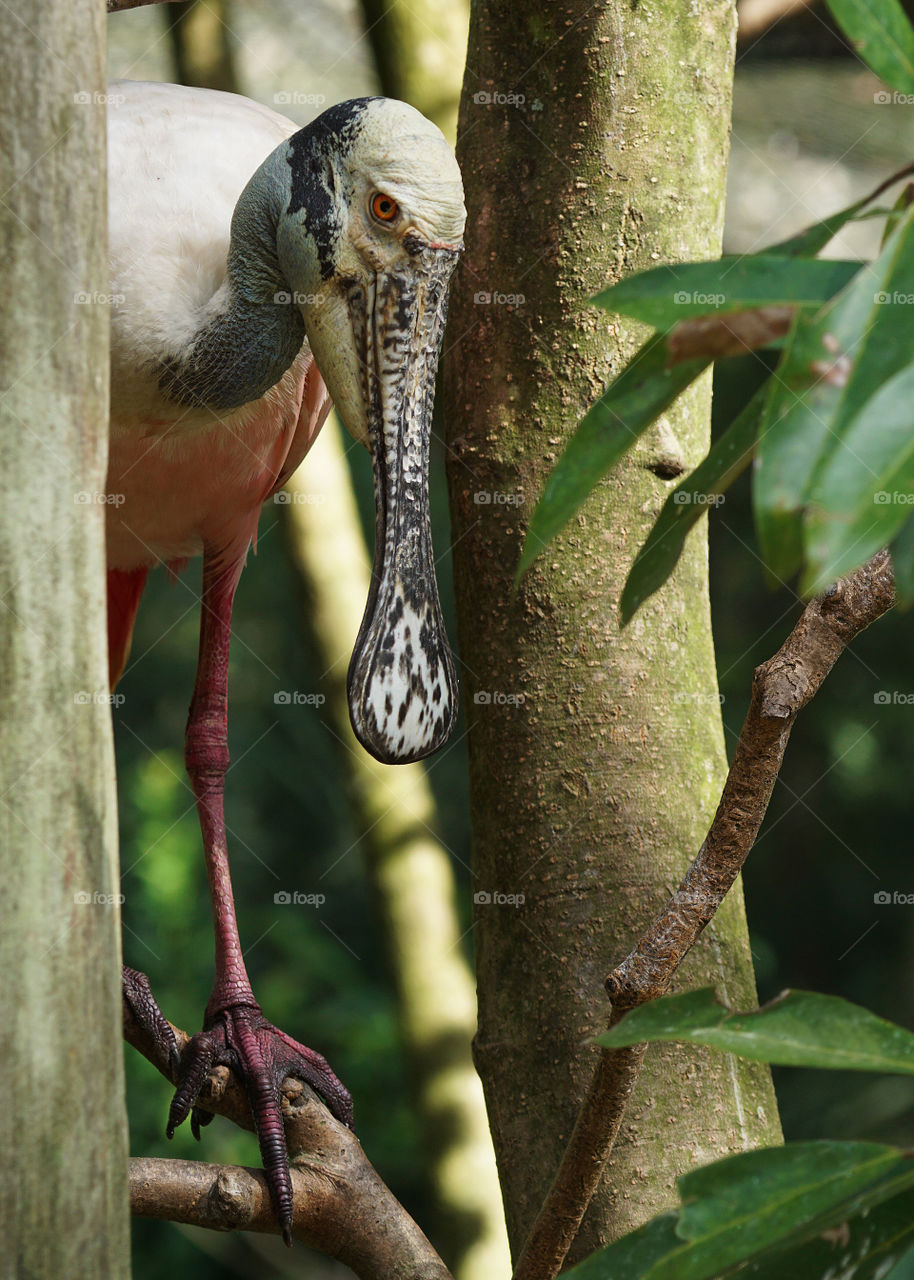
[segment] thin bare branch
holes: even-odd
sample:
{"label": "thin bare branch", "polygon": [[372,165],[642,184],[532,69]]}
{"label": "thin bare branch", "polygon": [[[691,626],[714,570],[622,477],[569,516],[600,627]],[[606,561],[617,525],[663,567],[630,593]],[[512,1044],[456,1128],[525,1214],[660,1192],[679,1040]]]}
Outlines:
{"label": "thin bare branch", "polygon": [[[453,1280],[450,1273],[421,1231],[373,1169],[355,1135],[336,1120],[307,1085],[288,1077],[283,1086],[283,1119],[292,1172],[295,1206],[292,1236],[349,1266],[363,1280]],[[261,1171],[178,1160],[132,1159],[130,1172],[131,1208],[134,1215],[173,1220],[220,1230],[241,1229],[279,1234],[279,1225],[271,1206],[265,1179]],[[200,1097],[200,1105],[248,1130],[254,1129],[248,1101],[242,1087],[230,1069],[221,1066],[210,1073]],[[124,1003],[124,1037],[174,1084],[174,1076],[158,1045],[146,1036]],[[175,1027],[179,1050],[183,1051],[189,1037]]]}
{"label": "thin bare branch", "polygon": [[[715,817],[699,853],[676,892],[635,947],[606,979],[614,1025],[628,1010],[665,994],[677,969],[735,881],[753,845],[766,812],[795,718],[816,694],[838,658],[853,639],[894,604],[894,580],[889,552],[883,551],[808,605],[781,650],[754,672],[752,699]],[[556,1178],[536,1220],[515,1269],[514,1280],[553,1280],[559,1271],[601,1177],[642,1064],[646,1045],[603,1051]]]}

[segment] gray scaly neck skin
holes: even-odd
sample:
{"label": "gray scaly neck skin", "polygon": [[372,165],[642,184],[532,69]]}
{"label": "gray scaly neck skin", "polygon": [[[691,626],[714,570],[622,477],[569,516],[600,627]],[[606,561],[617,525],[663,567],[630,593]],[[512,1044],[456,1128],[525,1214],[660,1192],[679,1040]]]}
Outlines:
{"label": "gray scaly neck skin", "polygon": [[[256,400],[279,381],[299,352],[305,337],[305,326],[289,274],[317,282],[333,276],[335,251],[341,231],[335,168],[351,148],[364,112],[374,99],[362,97],[332,107],[277,148],[258,169],[242,193],[233,215],[226,281],[201,312],[199,329],[184,349],[160,364],[159,386],[168,398],[179,404],[226,411]],[[280,269],[278,235],[284,240],[287,272]]]}
{"label": "gray scaly neck skin", "polygon": [[304,321],[289,284],[280,269],[277,253],[277,225],[289,204],[291,191],[288,144],[283,144],[263,164],[243,191],[233,214],[226,280],[202,312],[200,326],[188,345],[160,365],[159,387],[176,404],[226,411],[257,400],[279,381],[297,356],[305,337]]}

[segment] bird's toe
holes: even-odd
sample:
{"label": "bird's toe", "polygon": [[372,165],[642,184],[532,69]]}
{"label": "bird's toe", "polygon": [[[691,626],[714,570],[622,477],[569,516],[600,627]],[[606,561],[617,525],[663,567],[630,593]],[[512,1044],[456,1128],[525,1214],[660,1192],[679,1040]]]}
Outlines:
{"label": "bird's toe", "polygon": [[192,1135],[199,1140],[200,1123],[206,1124],[209,1120],[202,1120],[195,1103],[209,1070],[219,1061],[219,1037],[206,1030],[194,1036],[186,1045],[179,1070],[177,1087],[170,1106],[166,1134],[169,1139],[192,1111]]}
{"label": "bird's toe", "polygon": [[123,965],[122,974],[122,996],[134,1019],[159,1048],[164,1065],[169,1066],[172,1077],[177,1074],[180,1064],[180,1055],[173,1028],[162,1013],[152,993],[147,975]]}
{"label": "bird's toe", "polygon": [[231,1055],[231,1064],[242,1078],[250,1101],[264,1169],[285,1242],[290,1245],[294,1202],[282,1114],[281,1088],[286,1075],[302,1080],[313,1087],[336,1118],[351,1128],[353,1113],[351,1097],[322,1056],[291,1038],[268,1022],[260,1011],[244,1006],[234,1010],[225,1010],[222,1015],[226,1049]]}

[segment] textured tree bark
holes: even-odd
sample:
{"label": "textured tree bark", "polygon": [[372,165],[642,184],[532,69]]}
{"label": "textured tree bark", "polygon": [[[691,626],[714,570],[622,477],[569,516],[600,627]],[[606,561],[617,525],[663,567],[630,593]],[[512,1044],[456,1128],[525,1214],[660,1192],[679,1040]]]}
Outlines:
{"label": "textured tree bark", "polygon": [[0,1057],[4,1071],[5,1160],[0,1178],[5,1274],[47,1280],[64,1276],[121,1277],[129,1276],[126,1124],[120,1042],[120,960],[115,792],[105,645],[104,513],[108,344],[103,7],[88,0],[48,0],[21,19],[6,9],[0,46],[0,90],[5,141],[0,156],[0,267],[4,304],[0,311],[0,474],[3,491],[0,531],[0,647],[4,667],[0,696]]}
{"label": "textured tree bark", "polygon": [[[511,582],[529,514],[564,440],[645,332],[586,306],[586,299],[609,281],[661,261],[716,256],[720,248],[735,16],[729,3],[590,6],[585,0],[548,1],[533,15],[507,0],[477,0],[473,9],[457,145],[468,198],[467,256],[452,292],[445,373],[463,696],[468,717],[477,904],[475,929],[480,1015],[476,1054],[489,1105],[513,1252],[517,1255],[558,1165],[598,1053],[586,1041],[606,1023],[605,973],[626,954],[672,891],[708,829],[726,772],[709,617],[705,535],[694,533],[672,581],[620,633],[617,607],[625,575],[676,474],[698,462],[707,443],[709,383],[695,387],[600,486],[567,533],[548,549],[514,594]],[[651,1049],[597,1195],[569,1256],[574,1261],[674,1202],[674,1177],[694,1165],[780,1137],[768,1069],[693,1049]],[[742,902],[736,889],[682,967],[678,987],[713,983],[739,1002],[756,998]]]}

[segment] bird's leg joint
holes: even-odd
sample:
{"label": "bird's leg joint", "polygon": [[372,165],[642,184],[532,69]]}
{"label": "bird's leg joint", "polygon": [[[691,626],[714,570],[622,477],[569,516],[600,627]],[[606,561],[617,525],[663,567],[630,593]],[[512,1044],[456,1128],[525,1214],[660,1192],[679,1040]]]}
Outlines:
{"label": "bird's leg joint", "polygon": [[230,765],[225,716],[217,713],[198,712],[196,708],[192,708],[185,735],[185,767],[193,782],[198,779],[202,782],[221,783]]}

